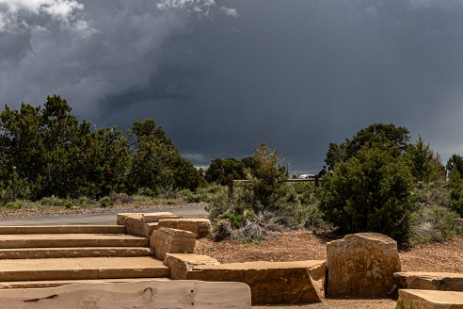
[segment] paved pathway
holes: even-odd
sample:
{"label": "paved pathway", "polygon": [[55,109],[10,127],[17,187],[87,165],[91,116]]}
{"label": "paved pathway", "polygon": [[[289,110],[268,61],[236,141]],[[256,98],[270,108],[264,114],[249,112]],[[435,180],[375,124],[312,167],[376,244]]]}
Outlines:
{"label": "paved pathway", "polygon": [[[64,215],[56,215],[44,216],[29,218],[14,218],[0,219],[0,226],[23,225],[86,225],[84,224],[93,225],[99,225],[116,224],[116,216],[117,212],[113,213],[97,214]],[[161,209],[157,209],[154,211],[162,211],[171,212],[183,217],[203,216],[208,214],[204,209],[204,203],[187,207],[166,207]],[[134,209],[130,211],[119,211],[122,212],[153,212],[153,210],[140,210]]]}

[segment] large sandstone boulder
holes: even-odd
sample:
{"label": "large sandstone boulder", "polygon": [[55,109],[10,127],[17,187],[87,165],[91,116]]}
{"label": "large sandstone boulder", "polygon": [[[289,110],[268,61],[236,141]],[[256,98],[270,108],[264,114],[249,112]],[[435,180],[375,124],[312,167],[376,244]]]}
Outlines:
{"label": "large sandstone boulder", "polygon": [[325,261],[309,260],[310,261],[287,262],[255,262],[224,264],[218,265],[194,266],[186,274],[186,279],[192,280],[213,281],[223,281],[242,282],[247,284],[251,287],[252,301],[252,305],[265,304],[294,304],[301,303],[322,302],[324,298],[324,288],[326,268]]}
{"label": "large sandstone boulder", "polygon": [[394,274],[398,287],[402,289],[412,289],[435,290],[458,291],[463,292],[463,274],[461,273],[430,272],[399,272]]}
{"label": "large sandstone boulder", "polygon": [[396,241],[389,237],[378,233],[359,233],[347,235],[342,239],[333,241],[327,243],[327,264],[328,274],[327,295],[334,297],[376,297],[387,296],[396,290],[396,285],[393,276],[394,273],[400,271],[401,267]]}
{"label": "large sandstone boulder", "polygon": [[161,228],[153,232],[150,239],[150,245],[155,255],[159,259],[164,260],[167,253],[193,253],[194,251],[196,236],[195,234],[188,231],[166,228]]}
{"label": "large sandstone boulder", "polygon": [[447,291],[419,290],[415,289],[399,289],[399,298],[397,308],[401,308],[406,309],[410,308],[423,309],[463,309],[463,292]]}

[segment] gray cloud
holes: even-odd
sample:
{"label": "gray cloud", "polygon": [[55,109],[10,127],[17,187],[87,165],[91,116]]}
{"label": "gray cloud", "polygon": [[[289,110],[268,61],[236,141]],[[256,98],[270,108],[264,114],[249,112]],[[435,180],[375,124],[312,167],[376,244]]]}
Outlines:
{"label": "gray cloud", "polygon": [[262,141],[278,149],[295,170],[316,170],[320,168],[329,142],[341,142],[363,127],[375,122],[390,122],[408,127],[415,139],[419,134],[445,157],[455,152],[463,153],[461,134],[463,63],[463,2],[455,0],[352,0],[348,1],[326,0],[305,1],[250,0],[162,0],[104,1],[42,0],[43,3],[75,3],[74,8],[63,15],[54,15],[42,9],[22,9],[19,16],[6,10],[5,1],[0,1],[0,20],[6,14],[26,25],[0,32],[0,102],[14,106],[23,101],[40,104],[48,94],[58,93],[67,98],[80,116],[101,125],[117,124],[122,128],[130,127],[132,121],[151,117],[163,125],[184,154],[201,165],[216,156],[247,156]]}

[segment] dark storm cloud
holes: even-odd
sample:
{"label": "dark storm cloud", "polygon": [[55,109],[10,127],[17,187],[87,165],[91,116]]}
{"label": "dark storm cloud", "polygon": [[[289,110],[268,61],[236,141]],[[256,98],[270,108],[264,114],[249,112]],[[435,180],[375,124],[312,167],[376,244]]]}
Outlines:
{"label": "dark storm cloud", "polygon": [[390,122],[408,127],[415,139],[419,134],[445,156],[455,152],[463,153],[461,141],[463,108],[461,104],[463,77],[463,2],[455,0],[352,0],[348,1],[328,0],[268,0],[198,1],[194,0],[72,1],[41,0],[45,3],[75,3],[74,7],[61,14],[23,8],[21,15],[10,14],[9,18],[28,23],[0,33],[0,85],[3,95],[1,103],[15,104],[24,101],[40,104],[48,94],[58,93],[68,98],[79,115],[101,125],[116,125],[126,129],[135,120],[151,117],[164,126],[184,154],[198,164],[207,164],[214,156],[248,156],[261,141],[278,148],[294,170],[316,170],[320,168],[329,142],[340,142],[373,122]]}

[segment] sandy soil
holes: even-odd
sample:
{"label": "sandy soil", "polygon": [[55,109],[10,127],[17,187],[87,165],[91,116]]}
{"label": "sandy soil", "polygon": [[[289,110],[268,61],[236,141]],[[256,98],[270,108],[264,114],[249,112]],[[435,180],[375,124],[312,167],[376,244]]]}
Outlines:
{"label": "sandy soil", "polygon": [[[223,263],[228,263],[263,260],[268,261],[290,261],[314,259],[326,259],[326,242],[335,238],[323,234],[319,235],[305,231],[294,231],[290,232],[274,233],[269,239],[253,244],[243,244],[236,241],[224,241],[215,243],[207,239],[198,240],[195,251],[199,254],[205,254],[213,257]],[[399,252],[403,271],[422,271],[463,272],[463,237],[459,236],[450,241],[425,245],[418,245],[410,250]],[[327,299],[323,304],[312,304],[297,306],[258,306],[252,307],[262,309],[267,308],[296,309],[294,308],[315,309],[395,309],[395,301],[388,299],[359,299],[355,300],[337,299]]]}

